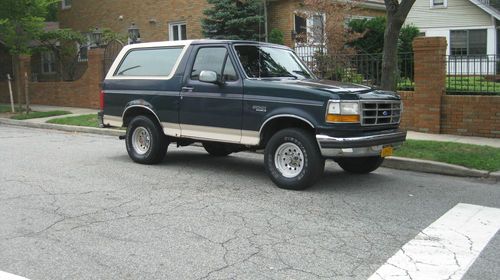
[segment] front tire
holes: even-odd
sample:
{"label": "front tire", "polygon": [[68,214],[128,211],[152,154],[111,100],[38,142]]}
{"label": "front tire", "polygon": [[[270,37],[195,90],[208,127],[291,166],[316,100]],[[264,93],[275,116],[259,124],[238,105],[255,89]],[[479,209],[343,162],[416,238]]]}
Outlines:
{"label": "front tire", "polygon": [[323,172],[325,161],[322,157],[316,142],[311,134],[304,129],[290,128],[284,129],[274,134],[266,145],[264,158],[266,171],[274,183],[280,188],[294,190],[302,190],[314,184],[319,178]]}
{"label": "front tire", "polygon": [[370,157],[364,157],[342,158],[337,160],[337,162],[344,171],[352,173],[360,174],[364,174],[369,173],[377,169],[383,162],[384,158],[377,156]]}
{"label": "front tire", "polygon": [[138,116],[133,118],[127,128],[126,139],[126,148],[129,155],[132,160],[138,163],[145,164],[155,164],[161,162],[165,156],[169,144],[166,137],[160,127],[151,119],[145,116]]}

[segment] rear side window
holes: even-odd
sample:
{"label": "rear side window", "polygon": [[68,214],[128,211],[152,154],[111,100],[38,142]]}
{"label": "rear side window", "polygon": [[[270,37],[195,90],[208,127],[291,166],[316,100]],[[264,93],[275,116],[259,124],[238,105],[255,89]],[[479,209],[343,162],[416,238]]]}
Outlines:
{"label": "rear side window", "polygon": [[123,60],[117,71],[115,72],[115,76],[153,76],[160,77],[165,76],[165,77],[170,75],[183,49],[182,47],[177,47],[175,48],[164,48],[138,49],[130,51]]}

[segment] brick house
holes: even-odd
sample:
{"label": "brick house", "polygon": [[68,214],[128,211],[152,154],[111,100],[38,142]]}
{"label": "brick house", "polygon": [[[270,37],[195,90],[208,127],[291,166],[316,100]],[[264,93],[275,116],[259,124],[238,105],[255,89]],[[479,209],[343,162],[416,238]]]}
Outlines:
{"label": "brick house", "polygon": [[[125,34],[133,22],[140,28],[142,42],[187,39],[197,39],[202,38],[201,20],[204,16],[203,12],[209,5],[206,0],[199,0],[183,1],[179,0],[155,1],[145,1],[123,0],[119,1],[107,0],[81,0],[77,1],[67,0],[62,0],[59,18],[61,28],[69,28],[83,32],[86,32],[96,27],[109,28],[115,32]],[[293,46],[291,33],[296,29],[296,13],[299,9],[300,0],[267,0],[268,29],[277,28],[284,32],[285,45]],[[371,17],[385,14],[385,6],[383,0],[366,0],[361,3],[358,16]]]}

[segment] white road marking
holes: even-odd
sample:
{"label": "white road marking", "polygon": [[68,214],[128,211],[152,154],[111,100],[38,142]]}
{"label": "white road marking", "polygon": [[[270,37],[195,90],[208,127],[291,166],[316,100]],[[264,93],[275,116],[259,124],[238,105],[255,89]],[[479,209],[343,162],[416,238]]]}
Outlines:
{"label": "white road marking", "polygon": [[426,280],[431,279],[435,280],[442,279],[457,280],[461,279],[487,244],[493,238],[500,227],[500,209],[460,203],[450,210],[428,227],[422,231],[412,240],[407,243],[392,257],[373,274],[368,280],[388,280],[399,279]]}
{"label": "white road marking", "polygon": [[0,271],[0,280],[29,280],[29,279],[19,276],[12,274],[6,272]]}

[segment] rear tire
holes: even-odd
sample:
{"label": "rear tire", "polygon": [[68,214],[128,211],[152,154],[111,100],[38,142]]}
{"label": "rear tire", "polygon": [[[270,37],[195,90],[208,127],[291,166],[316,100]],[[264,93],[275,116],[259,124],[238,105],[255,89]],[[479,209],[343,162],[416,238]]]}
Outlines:
{"label": "rear tire", "polygon": [[126,148],[129,155],[132,160],[138,163],[145,164],[155,164],[161,162],[165,156],[169,143],[166,136],[164,134],[159,125],[149,118],[145,116],[137,116],[132,119],[127,128],[126,139]]}
{"label": "rear tire", "polygon": [[302,190],[314,184],[319,178],[323,172],[325,161],[320,152],[318,146],[311,133],[303,129],[290,128],[281,130],[274,134],[266,145],[264,158],[266,171],[274,183],[280,188],[294,190]]}
{"label": "rear tire", "polygon": [[344,171],[352,173],[360,174],[364,174],[369,173],[377,169],[383,162],[384,158],[377,156],[372,157],[346,158],[337,159],[337,162]]}
{"label": "rear tire", "polygon": [[219,157],[223,157],[228,155],[232,153],[231,152],[226,144],[214,142],[203,142],[203,146],[206,151],[212,156]]}

